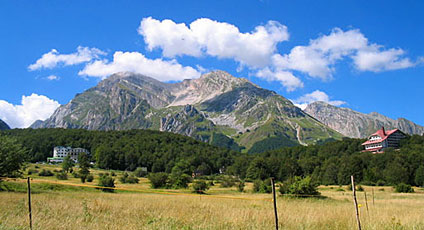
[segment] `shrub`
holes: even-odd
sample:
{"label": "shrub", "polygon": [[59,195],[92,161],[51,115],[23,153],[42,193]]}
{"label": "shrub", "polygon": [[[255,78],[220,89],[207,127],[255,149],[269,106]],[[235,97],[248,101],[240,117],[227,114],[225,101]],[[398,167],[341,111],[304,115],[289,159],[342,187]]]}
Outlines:
{"label": "shrub", "polygon": [[152,189],[153,188],[164,188],[168,186],[169,182],[169,178],[168,174],[163,172],[158,172],[160,173],[150,173],[148,176],[149,181],[150,181]]}
{"label": "shrub", "polygon": [[73,177],[75,178],[79,178],[80,176],[78,172],[77,171],[73,171],[75,172],[72,172]]}
{"label": "shrub", "polygon": [[[113,178],[110,176],[103,175],[103,176],[99,178],[99,181],[98,186],[104,187],[108,187],[113,188],[115,187],[114,182],[114,178]],[[107,192],[113,192],[113,189],[103,188],[100,190]]]}
{"label": "shrub", "polygon": [[270,193],[272,192],[271,181],[272,180],[268,179],[263,181],[261,180],[255,180],[253,186],[253,192],[260,193]]}
{"label": "shrub", "polygon": [[259,180],[254,180],[253,185],[253,192],[259,192],[261,187],[262,181],[258,179]]}
{"label": "shrub", "polygon": [[202,194],[207,190],[209,189],[209,187],[207,183],[203,180],[198,180],[193,183],[192,188],[193,192],[197,193]]}
{"label": "shrub", "polygon": [[307,177],[303,178],[297,176],[293,178],[291,178],[285,182],[284,182],[282,186],[280,186],[280,193],[283,194],[289,194],[294,195],[298,197],[305,197],[309,196],[320,195],[320,194],[317,189],[318,185],[314,183],[311,181],[311,177]]}
{"label": "shrub", "polygon": [[78,173],[80,174],[79,177],[82,183],[85,183],[89,174],[84,174]]}
{"label": "shrub", "polygon": [[186,188],[188,187],[188,183],[190,183],[192,179],[189,175],[185,174],[171,174],[170,179],[170,184],[172,184],[172,187],[177,188]]}
{"label": "shrub", "polygon": [[68,176],[66,172],[65,171],[61,171],[63,172],[60,172],[56,174],[56,178],[60,180],[67,180],[68,178]]}
{"label": "shrub", "polygon": [[376,184],[378,186],[383,186],[387,183],[383,180],[378,180]]}
{"label": "shrub", "polygon": [[414,191],[415,190],[411,187],[412,186],[404,183],[401,183],[395,186],[395,192],[402,193],[413,193]]}
{"label": "shrub", "polygon": [[242,180],[241,179],[237,185],[237,190],[240,192],[244,192],[245,184],[246,183]]}
{"label": "shrub", "polygon": [[137,177],[143,177],[147,176],[148,173],[147,172],[146,168],[139,167],[134,171],[134,175]]}
{"label": "shrub", "polygon": [[53,172],[52,172],[49,170],[44,169],[37,175],[42,176],[53,176],[54,175]]}
{"label": "shrub", "polygon": [[28,175],[37,174],[39,171],[35,169],[28,169],[27,173]]}
{"label": "shrub", "polygon": [[213,180],[212,180],[208,182],[208,186],[211,187],[215,185]]}
{"label": "shrub", "polygon": [[116,176],[115,172],[112,171],[111,174],[111,176]]}
{"label": "shrub", "polygon": [[86,179],[88,183],[89,182],[92,182],[94,180],[94,176],[91,174],[89,174]]}
{"label": "shrub", "polygon": [[135,177],[132,175],[130,175],[126,172],[124,172],[124,173],[119,179],[121,183],[126,183],[135,184],[139,182],[139,179]]}
{"label": "shrub", "polygon": [[223,177],[220,184],[220,187],[225,188],[233,187],[235,184],[234,180],[232,178],[228,177]]}

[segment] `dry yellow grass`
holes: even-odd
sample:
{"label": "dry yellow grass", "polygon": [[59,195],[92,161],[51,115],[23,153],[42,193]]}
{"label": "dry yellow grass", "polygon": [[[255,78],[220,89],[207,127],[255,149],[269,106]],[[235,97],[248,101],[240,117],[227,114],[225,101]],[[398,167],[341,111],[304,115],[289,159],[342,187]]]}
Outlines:
{"label": "dry yellow grass", "polygon": [[[53,229],[154,229],[273,229],[274,225],[272,201],[264,200],[272,197],[268,194],[237,193],[234,188],[224,189],[214,186],[209,193],[213,195],[173,195],[138,193],[106,193],[94,191],[55,191],[33,194],[33,215],[34,229],[48,230]],[[294,199],[278,197],[278,207],[280,223],[280,229],[356,229],[356,223],[353,205],[350,192],[336,191],[337,187],[320,187],[321,192],[328,199]],[[414,194],[398,194],[392,193],[390,187],[384,187],[385,191],[380,191],[375,188],[375,206],[372,202],[371,187],[365,187],[368,197],[369,212],[367,212],[363,192],[358,192],[363,229],[424,229],[424,195],[421,190]],[[0,229],[28,229],[27,195],[23,193],[0,192]],[[149,189],[146,179],[137,185],[117,185],[122,188]],[[238,198],[249,198],[248,200],[238,199],[218,198],[214,196],[222,196]],[[65,183],[79,183],[75,179]]]}

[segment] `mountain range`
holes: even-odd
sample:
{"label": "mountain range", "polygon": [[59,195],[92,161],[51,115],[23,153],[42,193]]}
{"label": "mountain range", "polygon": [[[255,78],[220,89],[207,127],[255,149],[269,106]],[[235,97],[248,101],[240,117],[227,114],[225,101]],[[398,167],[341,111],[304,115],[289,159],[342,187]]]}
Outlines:
{"label": "mountain range", "polygon": [[176,83],[163,83],[147,76],[128,72],[116,73],[103,80],[96,86],[76,95],[68,104],[60,106],[51,117],[44,121],[37,121],[30,127],[35,128],[79,128],[93,130],[107,130],[150,129],[171,132],[193,137],[199,140],[223,147],[250,152],[260,152],[285,146],[305,145],[323,142],[334,139],[342,139],[341,134],[323,124],[294,105],[291,101],[272,91],[261,88],[243,78],[237,78],[224,71],[214,71],[203,75],[197,79],[186,80]]}
{"label": "mountain range", "polygon": [[0,130],[6,130],[11,128],[4,122],[4,121],[0,119]]}
{"label": "mountain range", "polygon": [[409,134],[415,134],[424,135],[424,127],[416,124],[404,118],[399,118],[395,120],[375,112],[367,114],[361,113],[348,108],[337,107],[323,102],[313,102],[306,107],[304,111],[329,127],[348,137],[357,138],[366,138],[377,130],[384,126],[387,129],[399,129],[403,132]]}

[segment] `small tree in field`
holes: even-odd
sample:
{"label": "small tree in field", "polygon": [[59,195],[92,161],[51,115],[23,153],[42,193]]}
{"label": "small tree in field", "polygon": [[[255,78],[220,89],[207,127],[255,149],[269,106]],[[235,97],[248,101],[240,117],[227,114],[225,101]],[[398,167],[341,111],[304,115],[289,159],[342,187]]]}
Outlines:
{"label": "small tree in field", "polygon": [[245,184],[246,183],[242,180],[241,179],[237,185],[237,190],[240,192],[244,192]]}
{"label": "small tree in field", "polygon": [[197,193],[202,194],[207,190],[209,189],[209,187],[208,183],[207,183],[203,180],[198,180],[193,183],[192,188],[193,192]]}
{"label": "small tree in field", "polygon": [[150,173],[148,176],[149,181],[150,181],[152,189],[153,188],[162,188],[167,187],[169,182],[169,178],[168,174],[163,172],[158,172],[160,173]]}
{"label": "small tree in field", "polygon": [[83,152],[79,154],[78,159],[80,169],[79,171],[79,175],[82,183],[85,183],[87,177],[90,173],[89,168],[90,166],[89,159],[86,153]]}
{"label": "small tree in field", "polygon": [[[108,187],[113,188],[115,187],[114,182],[114,178],[113,178],[110,176],[104,175],[99,178],[99,182],[98,186],[104,187]],[[103,188],[102,187],[102,191],[109,192],[113,192],[113,189]]]}
{"label": "small tree in field", "polygon": [[62,167],[63,171],[65,171],[67,174],[74,166],[74,162],[71,158],[70,156],[66,156],[63,161],[62,163]]}

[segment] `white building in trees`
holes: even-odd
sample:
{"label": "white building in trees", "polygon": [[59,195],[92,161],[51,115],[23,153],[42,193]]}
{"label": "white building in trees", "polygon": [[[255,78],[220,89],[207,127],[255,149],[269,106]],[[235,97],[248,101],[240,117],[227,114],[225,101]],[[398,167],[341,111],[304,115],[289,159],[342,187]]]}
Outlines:
{"label": "white building in trees", "polygon": [[57,163],[63,162],[64,158],[68,156],[70,156],[71,159],[76,162],[78,161],[78,157],[80,153],[85,152],[83,153],[89,154],[89,151],[83,148],[75,148],[59,146],[55,146],[53,150],[53,157],[49,157],[47,160],[48,162]]}

